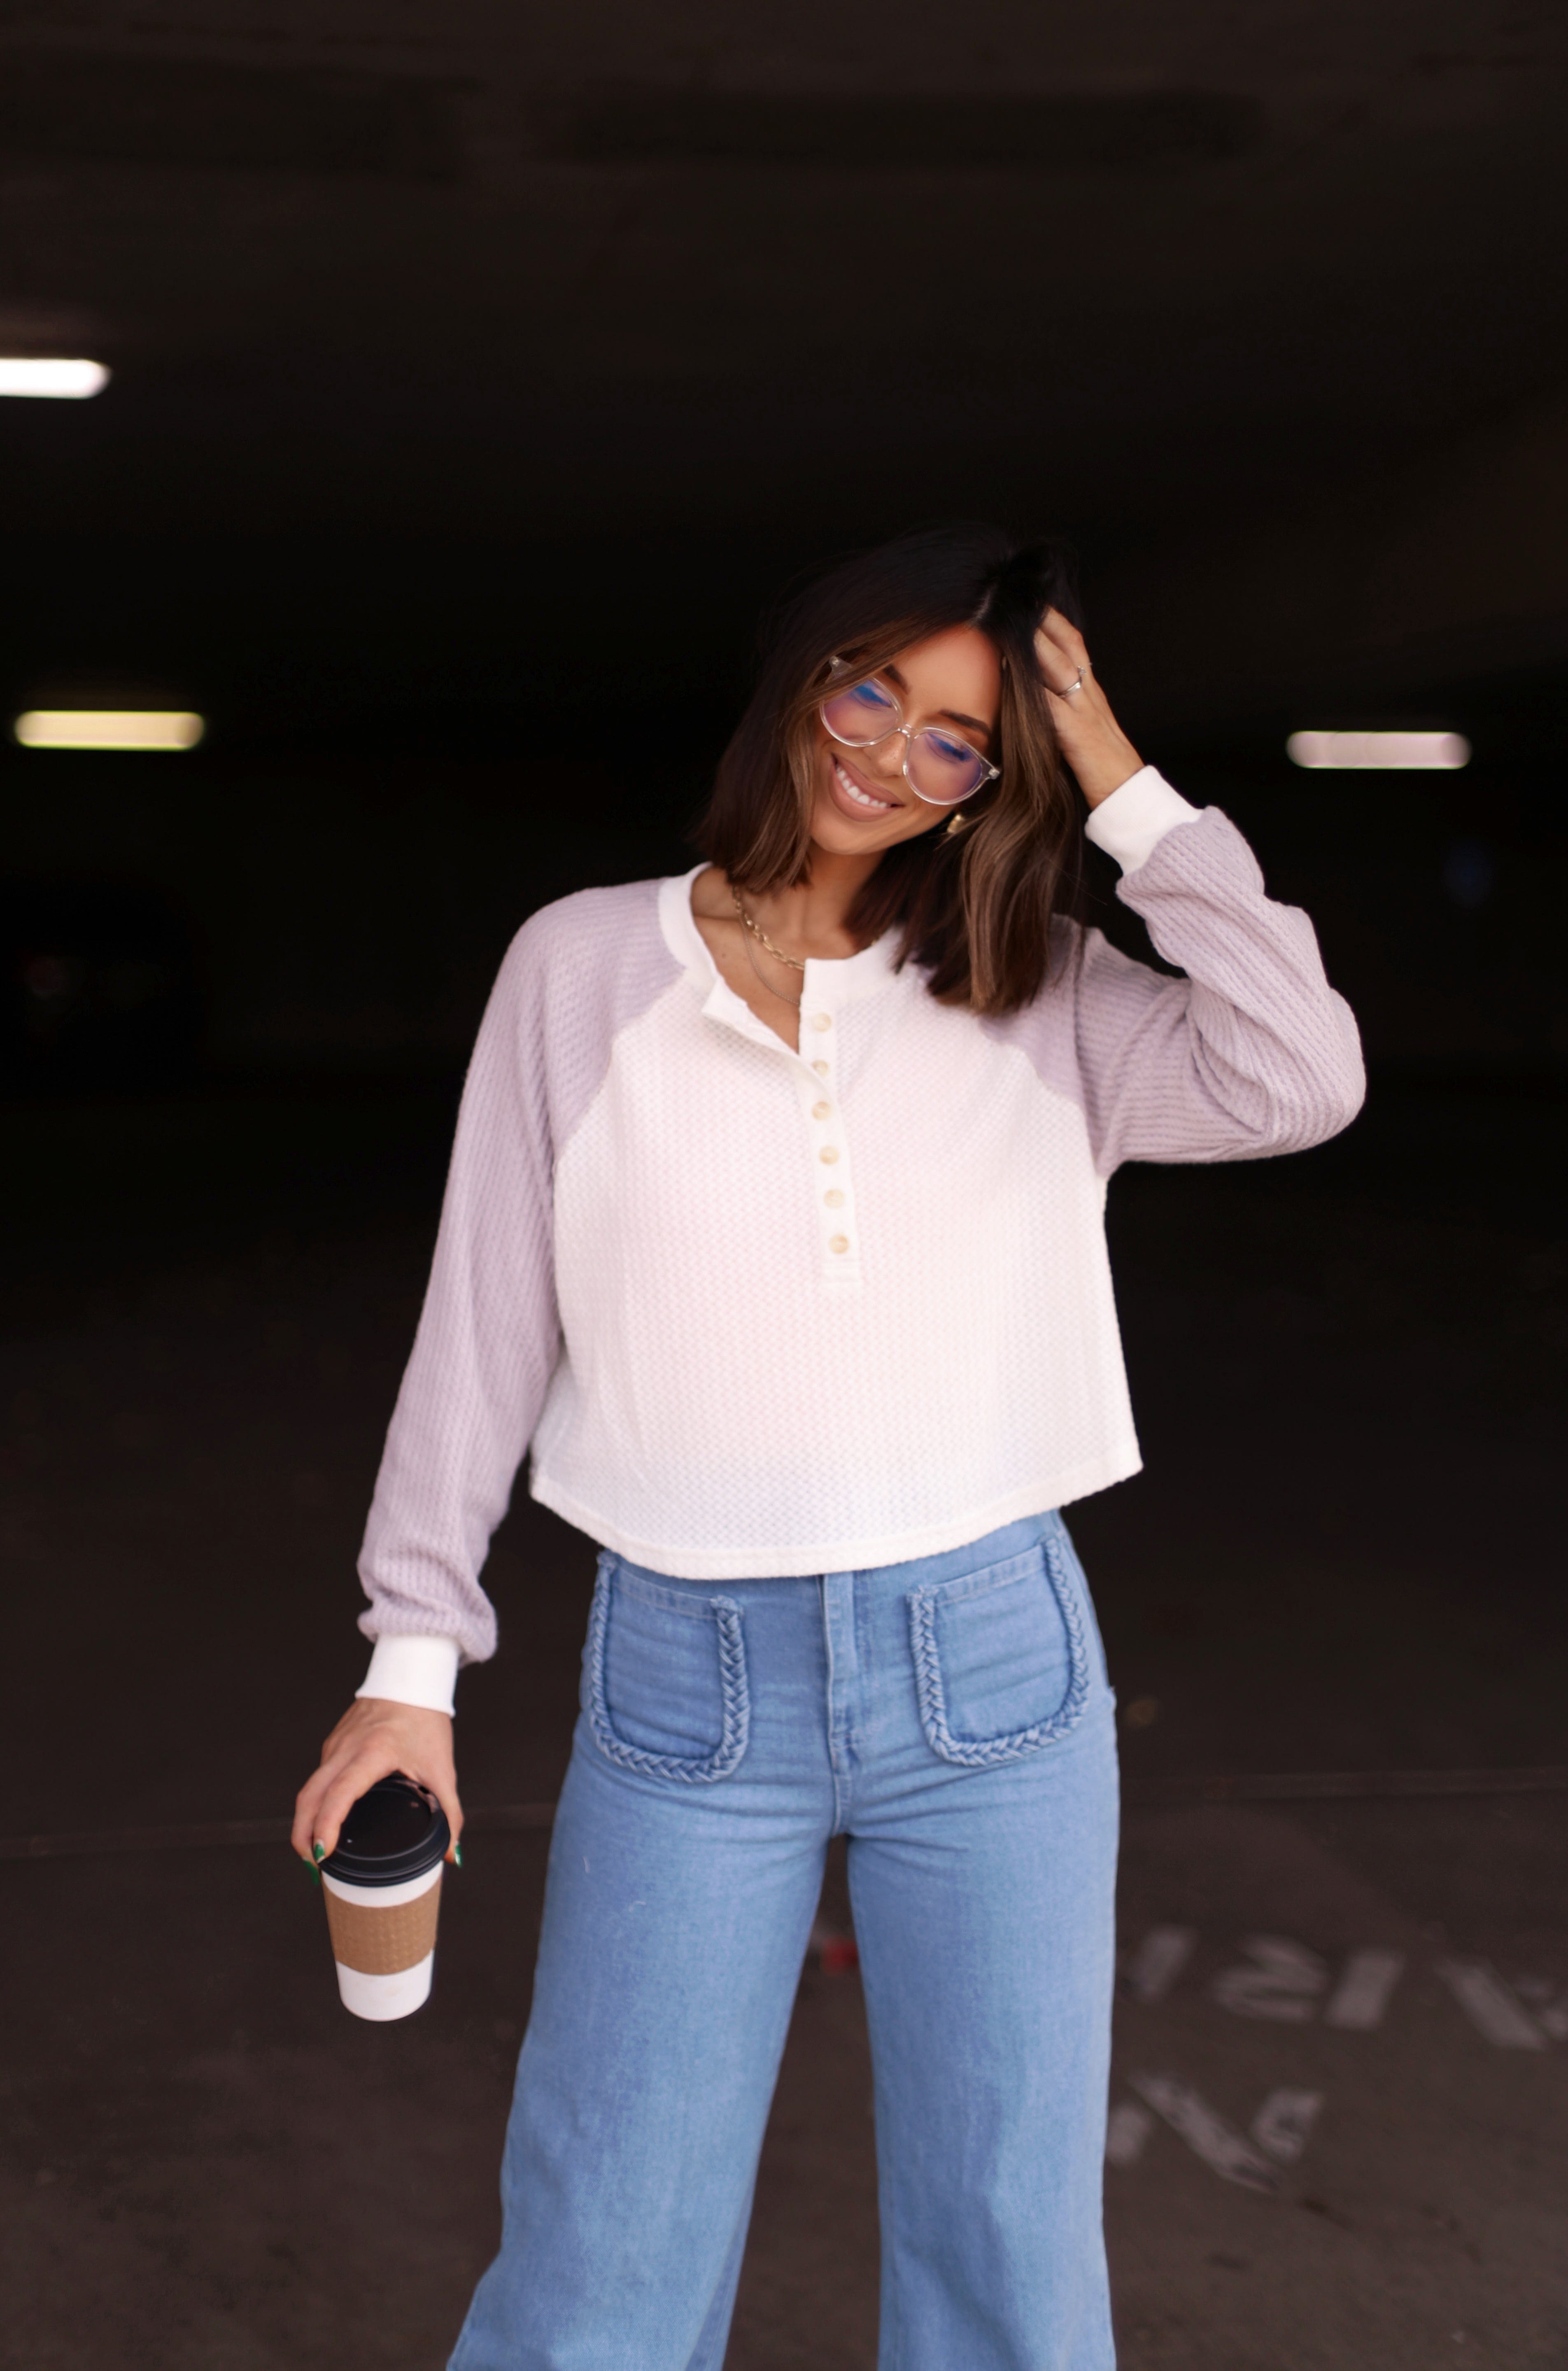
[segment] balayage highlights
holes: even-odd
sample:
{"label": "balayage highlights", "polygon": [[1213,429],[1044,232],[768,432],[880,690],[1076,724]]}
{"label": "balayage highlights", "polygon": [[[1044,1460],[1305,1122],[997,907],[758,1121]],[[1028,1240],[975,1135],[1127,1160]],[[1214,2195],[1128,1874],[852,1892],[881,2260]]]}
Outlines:
{"label": "balayage highlights", "polygon": [[756,689],[721,759],[695,843],[743,892],[759,896],[809,877],[819,707],[836,654],[869,676],[929,636],[964,624],[978,628],[994,642],[1002,662],[997,760],[1002,773],[963,806],[964,827],[953,835],[935,810],[932,830],[886,849],[847,918],[864,941],[899,928],[898,962],[920,965],[938,1000],[998,1015],[1028,1004],[1043,988],[1063,937],[1052,925],[1078,914],[1083,837],[1078,799],[1063,762],[1034,650],[1034,632],[1047,606],[1080,623],[1067,553],[1053,542],[1022,545],[995,526],[966,525],[914,531],[833,567],[788,601],[772,620]]}

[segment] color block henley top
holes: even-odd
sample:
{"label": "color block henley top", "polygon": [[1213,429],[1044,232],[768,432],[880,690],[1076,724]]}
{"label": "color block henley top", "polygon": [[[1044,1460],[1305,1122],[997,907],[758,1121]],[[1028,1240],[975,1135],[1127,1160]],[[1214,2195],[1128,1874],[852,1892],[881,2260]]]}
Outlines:
{"label": "color block henley top", "polygon": [[1156,973],[1084,931],[1030,1007],[998,1021],[936,1003],[914,964],[895,971],[893,933],[847,959],[806,963],[798,1054],[757,1019],[720,977],[690,911],[695,875],[582,892],[536,912],[513,942],[487,1009],[466,1084],[428,1294],[386,1445],[360,1563],[375,1652],[363,1693],[449,1708],[456,1664],[493,1652],[496,1623],[478,1574],[526,1451],[533,1495],[602,1544],[662,1572],[707,1580],[861,1568],[940,1552],[1126,1477],[1139,1467],[1102,1229],[1106,1182],[1120,1162],[1244,1159],[1309,1146],[1347,1123],[1364,1091],[1355,1023],[1326,981],[1309,920],[1268,898],[1251,850],[1220,811],[1194,809],[1147,767],[1093,811],[1088,833],[1124,868],[1119,890],[1184,977]]}

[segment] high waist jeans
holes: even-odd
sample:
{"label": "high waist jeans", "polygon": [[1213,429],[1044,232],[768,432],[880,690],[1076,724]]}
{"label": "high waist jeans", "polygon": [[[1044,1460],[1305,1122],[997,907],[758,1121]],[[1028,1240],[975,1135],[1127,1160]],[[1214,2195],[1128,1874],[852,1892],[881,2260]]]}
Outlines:
{"label": "high waist jeans", "polygon": [[764,2128],[831,1835],[844,1832],[872,2053],[882,2243],[881,2371],[1108,2371],[1113,2361],[1101,2219],[1117,1817],[1113,1705],[1084,1576],[1060,1516],[1047,1512],[944,1555],[867,1571],[714,1584],[673,1579],[603,1555],[584,1657],[582,1708],[554,1833],[532,2014],[519,2065],[502,2177],[503,2242],[474,2298],[450,2371],[720,2371]]}

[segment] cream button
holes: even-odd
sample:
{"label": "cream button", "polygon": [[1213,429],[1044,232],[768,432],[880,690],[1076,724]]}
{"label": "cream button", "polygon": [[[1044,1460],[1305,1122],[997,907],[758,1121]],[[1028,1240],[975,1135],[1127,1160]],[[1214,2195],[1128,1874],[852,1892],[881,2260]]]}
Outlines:
{"label": "cream button", "polygon": [[849,1248],[849,1239],[842,1234],[835,1234],[830,1241],[830,1248],[833,1253],[840,1255],[847,1252]]}
{"label": "cream button", "polygon": [[836,1187],[826,1190],[824,1198],[826,1206],[836,1209],[843,1207],[846,1197],[843,1190]]}
{"label": "cream button", "polygon": [[831,1146],[824,1146],[818,1155],[821,1162],[829,1165],[836,1163],[840,1156],[837,1148]]}
{"label": "cream button", "polygon": [[820,1012],[811,1015],[811,1026],[819,1033],[827,1031],[832,1025],[831,1014]]}
{"label": "cream button", "polygon": [[812,1115],[814,1120],[824,1121],[832,1116],[832,1105],[827,1100],[818,1100],[813,1105]]}
{"label": "cream button", "polygon": [[823,1077],[826,1077],[829,1073],[830,1066],[827,1060],[819,1058],[813,1061],[812,1066],[814,1072]]}

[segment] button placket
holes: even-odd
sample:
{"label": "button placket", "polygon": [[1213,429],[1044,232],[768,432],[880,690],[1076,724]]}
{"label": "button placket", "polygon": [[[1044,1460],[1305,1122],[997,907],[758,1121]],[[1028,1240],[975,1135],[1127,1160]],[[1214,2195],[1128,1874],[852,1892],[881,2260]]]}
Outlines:
{"label": "button placket", "polygon": [[835,1078],[838,1019],[830,1008],[816,1001],[808,972],[797,1086],[807,1131],[821,1273],[824,1281],[835,1284],[859,1282],[859,1243],[855,1216],[850,1156]]}

